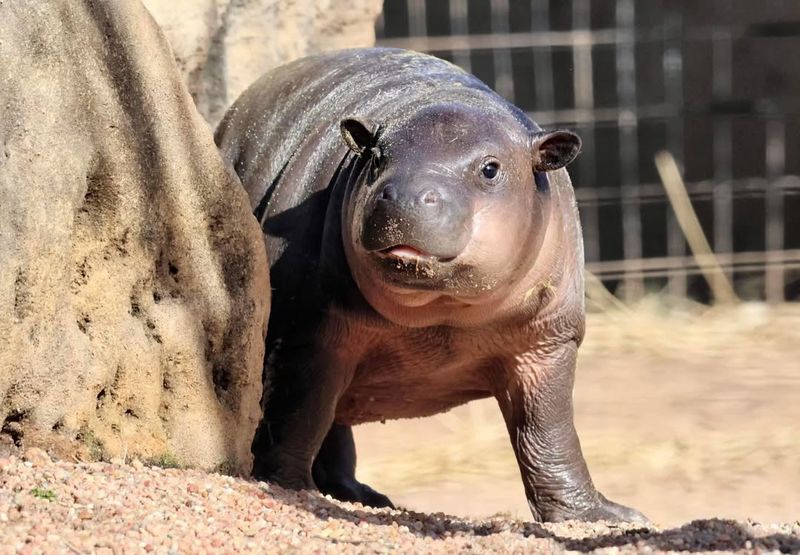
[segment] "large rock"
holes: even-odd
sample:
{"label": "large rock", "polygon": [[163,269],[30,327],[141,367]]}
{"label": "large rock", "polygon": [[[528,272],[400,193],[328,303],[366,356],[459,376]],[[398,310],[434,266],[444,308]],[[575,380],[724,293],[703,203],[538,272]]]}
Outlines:
{"label": "large rock", "polygon": [[229,105],[261,74],[278,65],[306,55],[338,48],[372,46],[375,40],[374,25],[382,6],[382,0],[246,0],[144,0],[145,4],[162,27],[172,45],[179,66],[200,111],[212,125],[216,125]]}
{"label": "large rock", "polygon": [[18,441],[56,445],[59,438],[75,439],[101,456],[132,456],[211,468],[221,465],[244,471],[250,463],[249,446],[260,415],[261,368],[268,304],[268,275],[262,236],[241,186],[219,157],[207,125],[195,109],[163,35],[144,7],[136,0],[0,0],[0,427]]}

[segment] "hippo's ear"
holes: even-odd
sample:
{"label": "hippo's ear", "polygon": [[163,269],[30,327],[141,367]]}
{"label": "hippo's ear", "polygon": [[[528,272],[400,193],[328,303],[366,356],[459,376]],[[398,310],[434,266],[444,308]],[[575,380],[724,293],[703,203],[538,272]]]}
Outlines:
{"label": "hippo's ear", "polygon": [[341,121],[340,128],[343,139],[349,148],[360,157],[366,152],[372,149],[376,141],[376,134],[371,130],[375,127],[359,119],[353,118],[348,118]]}
{"label": "hippo's ear", "polygon": [[570,131],[564,130],[542,131],[533,136],[532,145],[532,162],[534,171],[553,171],[564,167],[574,160],[580,152],[582,142],[578,135]]}

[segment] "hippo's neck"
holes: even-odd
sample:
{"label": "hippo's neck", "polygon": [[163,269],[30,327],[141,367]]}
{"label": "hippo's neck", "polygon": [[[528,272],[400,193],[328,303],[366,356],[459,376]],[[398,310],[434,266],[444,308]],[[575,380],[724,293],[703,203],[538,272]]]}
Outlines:
{"label": "hippo's neck", "polygon": [[575,195],[566,170],[561,170],[550,174],[552,200],[553,204],[542,250],[535,264],[514,295],[533,326],[553,328],[552,322],[563,321],[556,328],[568,328],[559,331],[570,334],[576,331],[579,341],[583,333],[584,311],[584,256],[582,235]]}

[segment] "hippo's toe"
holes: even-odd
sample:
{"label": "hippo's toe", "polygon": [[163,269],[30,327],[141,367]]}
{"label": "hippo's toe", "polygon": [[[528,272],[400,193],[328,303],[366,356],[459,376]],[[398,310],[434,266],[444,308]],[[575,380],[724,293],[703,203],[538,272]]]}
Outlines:
{"label": "hippo's toe", "polygon": [[361,503],[368,506],[378,508],[387,508],[394,509],[395,507],[389,498],[385,495],[376,491],[366,484],[358,483],[357,481],[360,491]]}
{"label": "hippo's toe", "polygon": [[367,485],[359,482],[353,479],[341,479],[320,486],[320,491],[333,497],[341,501],[356,502],[375,508],[395,508],[393,504],[388,497],[376,491]]}
{"label": "hippo's toe", "polygon": [[583,513],[578,518],[585,521],[598,521],[627,522],[649,526],[653,525],[646,516],[637,510],[608,500],[601,496],[601,502],[596,506]]}
{"label": "hippo's toe", "polygon": [[597,503],[591,507],[575,511],[570,511],[564,510],[545,515],[544,521],[556,522],[568,520],[578,520],[588,522],[602,521],[615,522],[622,522],[638,524],[645,526],[652,526],[652,524],[646,516],[637,510],[614,502],[607,499],[602,495],[598,495]]}

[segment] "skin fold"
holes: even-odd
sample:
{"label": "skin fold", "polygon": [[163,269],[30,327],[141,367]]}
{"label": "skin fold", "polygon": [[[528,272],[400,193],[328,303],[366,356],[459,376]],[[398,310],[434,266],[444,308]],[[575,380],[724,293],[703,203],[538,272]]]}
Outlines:
{"label": "skin fold", "polygon": [[545,131],[474,77],[444,61],[414,52],[376,48],[344,51],[302,59],[267,74],[240,97],[215,133],[218,146],[241,178],[262,227],[269,256],[273,296],[266,349],[264,417],[253,443],[254,476],[292,488],[317,488],[340,499],[390,507],[390,499],[355,480],[356,453],[350,426],[365,422],[432,415],[478,398],[495,397],[506,422],[533,517],[543,522],[569,519],[646,521],[639,512],[606,500],[592,484],[573,423],[572,393],[576,355],[584,333],[583,248],[574,194],[565,166],[580,152],[580,139],[569,131]]}

